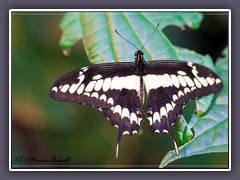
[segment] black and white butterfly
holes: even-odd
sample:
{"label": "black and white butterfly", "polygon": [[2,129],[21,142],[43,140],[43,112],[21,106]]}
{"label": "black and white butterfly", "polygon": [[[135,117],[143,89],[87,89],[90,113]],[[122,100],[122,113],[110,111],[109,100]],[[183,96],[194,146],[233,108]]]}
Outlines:
{"label": "black and white butterfly", "polygon": [[173,141],[176,153],[179,153],[177,145],[171,127],[177,121],[177,117],[182,114],[183,108],[188,101],[196,99],[209,94],[219,92],[223,87],[222,81],[214,72],[205,67],[191,62],[167,60],[145,61],[143,56],[143,52],[139,50],[135,53],[135,62],[109,63],[100,64],[81,68],[73,71],[65,75],[56,81],[51,88],[49,94],[52,98],[56,100],[82,104],[91,105],[102,111],[104,117],[108,118],[112,126],[118,127],[118,136],[117,141],[116,156],[118,156],[118,150],[121,136],[125,134],[138,134],[140,126],[143,116],[142,107],[145,97],[144,95],[146,90],[147,110],[147,118],[150,124],[150,127],[154,133],[161,133],[165,132],[169,133]]}
{"label": "black and white butterfly", "polygon": [[[121,37],[133,45],[137,50],[134,55],[135,57],[135,62],[107,63],[85,67],[72,71],[60,78],[54,83],[49,92],[50,97],[57,100],[94,106],[102,111],[104,117],[110,120],[110,124],[118,128],[118,133],[116,151],[116,157],[118,157],[118,152],[121,136],[127,134],[138,134],[143,117],[142,106],[144,103],[146,92],[147,106],[147,118],[150,124],[150,127],[154,133],[169,133],[173,141],[176,154],[180,154],[178,148],[171,126],[177,121],[178,116],[183,113],[183,108],[188,101],[193,100],[212,93],[217,93],[223,88],[223,84],[219,77],[212,71],[207,68],[195,63],[183,61],[163,60],[149,61],[145,61],[143,55],[145,54],[133,44],[122,36],[116,31]],[[141,49],[160,25],[158,24],[153,32],[144,44]]]}

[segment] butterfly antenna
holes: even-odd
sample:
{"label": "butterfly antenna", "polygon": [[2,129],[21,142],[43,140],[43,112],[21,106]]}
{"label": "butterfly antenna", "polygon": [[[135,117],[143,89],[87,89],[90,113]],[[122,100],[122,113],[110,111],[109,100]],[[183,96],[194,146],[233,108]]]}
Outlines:
{"label": "butterfly antenna", "polygon": [[118,134],[116,148],[116,159],[118,159],[119,150],[121,138],[122,137],[122,133],[119,128]]}
{"label": "butterfly antenna", "polygon": [[136,45],[131,42],[120,34],[117,30],[114,31],[121,37],[132,45],[138,50],[139,50],[136,46]]}
{"label": "butterfly antenna", "polygon": [[145,45],[155,32],[158,28],[160,23],[158,23],[156,27],[152,33],[148,38],[143,45],[140,50],[142,50]]}

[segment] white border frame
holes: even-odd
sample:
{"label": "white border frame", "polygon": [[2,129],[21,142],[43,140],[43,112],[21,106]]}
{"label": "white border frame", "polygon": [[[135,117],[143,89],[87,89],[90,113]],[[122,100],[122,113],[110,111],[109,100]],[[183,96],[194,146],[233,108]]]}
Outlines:
{"label": "white border frame", "polygon": [[[10,9],[9,12],[9,171],[231,171],[231,10],[229,9]],[[229,62],[228,66],[229,72],[229,105],[228,103],[229,108],[228,112],[229,118],[229,152],[229,168],[227,169],[35,169],[13,169],[11,166],[11,160],[12,162],[11,153],[11,130],[12,106],[11,101],[12,103],[11,90],[11,36],[11,28],[12,18],[11,16],[12,12],[36,12],[34,11],[41,12],[57,12],[62,11],[60,12],[75,11],[90,11],[94,12],[99,11],[114,11],[112,12],[119,11],[161,11],[165,12],[174,11],[182,12],[186,11],[191,12],[191,11],[212,12],[228,12],[229,14],[229,22],[228,26],[229,30],[228,39],[228,43],[229,47],[228,48]]]}

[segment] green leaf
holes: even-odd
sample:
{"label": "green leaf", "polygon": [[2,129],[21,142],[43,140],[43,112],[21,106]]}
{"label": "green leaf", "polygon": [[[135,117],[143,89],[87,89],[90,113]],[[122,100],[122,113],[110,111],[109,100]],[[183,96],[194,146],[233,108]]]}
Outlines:
{"label": "green leaf", "polygon": [[[203,16],[199,13],[193,12],[81,12],[79,16],[77,15],[66,14],[61,24],[65,24],[61,26],[63,32],[69,32],[71,33],[63,33],[60,44],[63,49],[69,50],[75,42],[80,39],[79,38],[82,31],[82,38],[86,52],[91,62],[94,63],[125,61],[133,61],[133,53],[136,49],[116,34],[115,29],[127,39],[135,44],[140,48],[148,38],[155,28],[158,23],[160,23],[159,28],[151,39],[143,48],[146,60],[161,59],[180,59],[175,48],[162,31],[163,28],[169,25],[173,25],[182,27],[186,25],[191,28],[195,28],[199,26]],[[80,30],[79,34],[75,33],[74,32],[72,36],[71,31],[75,32],[76,29]],[[75,30],[71,30],[71,25]],[[74,41],[74,33],[76,35]],[[81,27],[79,28],[79,21]]]}
{"label": "green leaf", "polygon": [[216,71],[217,73],[220,77],[223,82],[224,88],[223,86],[223,90],[219,93],[218,99],[217,97],[216,102],[218,104],[228,104],[228,90],[229,85],[228,67],[229,67],[228,62],[228,48],[225,48],[222,54],[222,55],[226,56],[224,57],[219,58],[216,64]]}
{"label": "green leaf", "polygon": [[[205,131],[200,135],[193,138],[194,139],[184,146],[183,145],[180,149],[180,155],[176,156],[174,151],[170,151],[163,159],[159,167],[161,168],[165,167],[169,163],[181,158],[199,154],[202,154],[216,152],[227,152],[228,150],[228,129],[225,127],[228,127],[228,119],[224,119],[224,120],[216,124],[215,124]],[[211,121],[215,121],[212,119],[208,119],[200,118],[203,122],[204,120],[204,125],[208,123],[214,123]],[[202,138],[204,137],[209,137],[207,138]]]}
{"label": "green leaf", "polygon": [[[140,49],[153,31],[158,23],[160,23],[159,27],[151,38],[142,49],[145,55],[146,60],[168,59],[169,60],[182,60],[189,61],[200,64],[214,71],[215,69],[212,59],[208,54],[204,56],[187,49],[173,45],[163,32],[162,29],[170,25],[178,26],[182,29],[185,26],[195,29],[199,27],[203,17],[200,13],[192,12],[106,12],[81,12],[77,18],[72,18],[72,25],[75,29],[79,28],[79,34],[75,35],[75,39],[71,37],[71,33],[64,33],[60,43],[62,48],[69,50],[81,37],[84,44],[84,47],[90,62],[95,64],[109,62],[117,62],[121,61],[125,62],[134,60],[133,53],[136,49],[129,43],[119,36],[114,30],[117,29],[119,33],[134,44]],[[202,153],[226,151],[227,141],[225,138],[226,131],[220,131],[226,124],[227,116],[222,120],[222,110],[227,110],[227,104],[223,103],[215,104],[212,94],[197,101],[198,107],[198,115],[203,116],[199,118],[194,114],[188,126],[184,118],[180,119],[178,123],[174,127],[174,133],[177,138],[178,144],[182,145],[180,148],[180,156],[176,156],[175,152],[171,151],[166,155],[160,165],[161,168],[176,159]],[[217,133],[225,133],[221,140],[222,144],[219,145],[212,141],[211,147],[206,143],[201,144],[204,138],[213,140]],[[223,74],[228,71],[222,71],[222,64],[227,63],[222,60],[216,68],[217,74],[220,70]],[[66,26],[62,28],[63,32],[70,28],[67,24],[67,18],[71,18],[71,16],[64,16]],[[221,92],[217,99],[217,102],[223,102]],[[201,132],[201,121],[204,122],[205,131]],[[194,128],[195,137],[189,142],[193,135],[190,128]],[[221,117],[219,122],[217,122],[217,117]],[[213,134],[215,136],[210,136],[207,133]],[[73,25],[75,20],[77,25]],[[63,41],[71,39],[71,41]]]}
{"label": "green leaf", "polygon": [[197,155],[216,152],[228,152],[228,103],[224,100],[228,100],[228,57],[226,53],[224,58],[219,58],[216,64],[216,70],[223,81],[224,85],[224,89],[217,95],[216,100],[212,105],[211,108],[203,117],[199,118],[194,114],[189,123],[189,127],[194,129],[195,137],[189,142],[185,144],[179,148],[180,154],[181,155],[177,156],[174,151],[169,151],[163,159],[159,167],[162,168],[168,164],[176,160],[184,157],[188,157],[193,155]]}
{"label": "green leaf", "polygon": [[71,48],[78,40],[82,38],[82,28],[80,22],[80,12],[68,12],[67,14],[66,12],[62,20],[59,25],[63,32],[62,37],[61,35],[60,46],[63,48],[61,49],[67,50],[71,49]]}
{"label": "green leaf", "polygon": [[210,56],[208,55],[203,56],[203,55],[198,54],[194,51],[184,48],[177,47],[175,46],[176,49],[175,49],[178,55],[178,56],[181,60],[188,61],[195,63],[200,64],[214,71],[215,71],[214,65],[212,60]]}
{"label": "green leaf", "polygon": [[[116,29],[127,39],[136,44],[140,48],[148,38],[151,32],[155,29],[156,25],[160,22],[159,28],[151,39],[144,47],[143,51],[144,51],[146,60],[161,59],[167,59],[191,61],[197,63],[214,70],[213,62],[209,55],[200,55],[193,51],[175,46],[171,43],[162,31],[166,26],[173,25],[182,27],[186,25],[191,28],[198,28],[203,17],[200,13],[194,12],[83,12],[79,13],[75,12],[73,13],[67,13],[64,17],[60,25],[64,33],[63,34],[61,40],[61,48],[69,50],[72,45],[82,37],[85,49],[89,59],[93,63],[99,63],[119,61],[133,61],[133,55],[134,47],[121,38],[115,31]],[[207,111],[212,101],[213,96],[210,95],[207,99],[199,100],[199,114],[202,115]],[[76,33],[78,29],[80,33]]]}
{"label": "green leaf", "polygon": [[[155,29],[156,25],[160,22],[158,30],[154,33],[154,37],[144,46],[143,51],[144,51],[146,60],[161,59],[167,59],[191,61],[195,63],[201,64],[213,70],[214,70],[213,62],[209,55],[204,56],[200,55],[193,51],[175,46],[171,43],[162,31],[163,28],[170,25],[178,26],[182,27],[186,25],[191,28],[198,28],[203,17],[200,13],[192,12],[80,12],[82,13],[74,12],[72,13],[66,13],[60,25],[63,31],[63,33],[60,44],[63,49],[69,50],[73,44],[77,42],[82,37],[86,52],[90,61],[95,64],[107,62],[129,61],[133,61],[133,53],[135,50],[133,46],[121,38],[115,31],[116,29],[127,39],[136,44],[140,48],[148,38],[151,32]],[[199,105],[198,109],[200,114],[204,114],[210,106],[212,99],[210,95],[207,99],[199,100]]]}
{"label": "green leaf", "polygon": [[214,94],[210,94],[210,95],[205,96],[201,98],[198,100],[196,100],[197,114],[199,117],[203,116],[207,111],[209,108],[211,104],[210,105],[210,101],[211,103],[214,97]]}
{"label": "green leaf", "polygon": [[178,120],[178,122],[172,126],[172,129],[177,142],[178,146],[180,146],[186,143],[193,138],[193,134],[191,130],[184,117],[182,115]]}

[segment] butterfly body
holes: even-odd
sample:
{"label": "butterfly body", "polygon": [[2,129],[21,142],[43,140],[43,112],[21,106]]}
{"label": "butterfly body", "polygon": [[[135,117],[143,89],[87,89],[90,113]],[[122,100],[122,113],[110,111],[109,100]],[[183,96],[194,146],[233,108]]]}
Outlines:
{"label": "butterfly body", "polygon": [[147,107],[147,118],[149,121],[150,127],[154,133],[169,133],[173,141],[176,152],[178,154],[178,148],[171,127],[177,121],[177,117],[182,114],[183,108],[188,101],[196,99],[208,94],[219,92],[223,86],[222,82],[218,76],[212,71],[205,67],[191,62],[166,60],[148,61],[144,61],[143,52],[139,50],[135,54],[135,62],[107,63],[80,68],[65,75],[55,82],[49,91],[49,95],[54,99],[61,101],[65,101],[82,104],[91,105],[102,111],[104,117],[110,120],[110,124],[118,128],[117,148],[116,152],[118,155],[118,149],[120,141],[122,135],[127,134],[138,134],[143,117],[141,108],[146,95]]}

